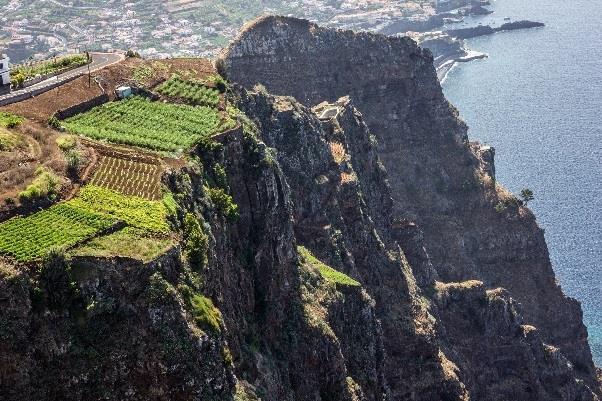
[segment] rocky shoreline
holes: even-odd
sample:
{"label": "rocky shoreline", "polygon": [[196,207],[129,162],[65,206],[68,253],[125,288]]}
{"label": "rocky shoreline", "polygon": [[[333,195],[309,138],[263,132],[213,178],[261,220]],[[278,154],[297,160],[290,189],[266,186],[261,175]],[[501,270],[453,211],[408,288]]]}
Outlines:
{"label": "rocky shoreline", "polygon": [[462,63],[480,59],[488,58],[488,54],[475,51],[471,50],[467,50],[467,54],[465,56],[457,58],[451,58],[447,59],[443,62],[436,66],[437,75],[439,82],[443,83],[451,69],[458,63]]}
{"label": "rocky shoreline", "polygon": [[524,20],[522,21],[511,22],[505,23],[499,27],[495,28],[488,25],[481,25],[474,27],[451,30],[444,31],[452,37],[460,39],[466,39],[493,34],[499,32],[533,28],[540,27],[545,27],[544,23],[532,21]]}
{"label": "rocky shoreline", "polygon": [[[422,32],[408,32],[404,34],[398,34],[398,36],[408,35],[417,42],[420,46],[428,49],[432,52],[434,63],[439,81],[443,82],[452,68],[458,63],[481,59],[488,57],[486,53],[475,51],[466,47],[465,39],[488,35],[499,32],[544,27],[545,23],[526,20],[506,22],[498,27],[493,27],[489,25],[481,25],[464,28]],[[466,15],[486,15],[494,12],[486,8],[490,4],[486,1],[468,6],[462,6],[450,10],[446,9],[436,15],[446,23],[457,23],[463,21],[462,17]]]}

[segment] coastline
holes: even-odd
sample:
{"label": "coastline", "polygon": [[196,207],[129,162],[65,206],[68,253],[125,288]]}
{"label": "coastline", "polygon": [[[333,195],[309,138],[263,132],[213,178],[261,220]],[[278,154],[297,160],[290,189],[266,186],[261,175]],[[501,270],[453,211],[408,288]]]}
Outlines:
{"label": "coastline", "polygon": [[443,83],[447,77],[450,71],[459,63],[469,62],[470,61],[487,58],[489,54],[468,49],[464,49],[467,55],[460,57],[447,57],[442,60],[435,65],[437,76],[440,83]]}
{"label": "coastline", "polygon": [[[594,361],[598,367],[602,365],[602,324],[596,280],[599,264],[595,253],[585,253],[596,247],[588,247],[588,239],[595,238],[595,227],[577,232],[572,224],[582,227],[592,219],[593,199],[597,199],[594,190],[590,188],[581,169],[570,170],[576,178],[557,182],[543,175],[572,167],[569,160],[579,160],[584,165],[583,170],[591,171],[596,164],[591,160],[592,151],[581,145],[581,141],[587,142],[586,135],[595,135],[596,124],[589,114],[592,109],[581,103],[583,98],[594,104],[600,92],[596,87],[601,80],[589,79],[596,74],[589,64],[574,61],[585,55],[590,59],[599,59],[594,40],[595,26],[589,12],[576,7],[573,15],[567,16],[557,11],[550,1],[545,0],[545,8],[531,7],[515,14],[513,10],[498,3],[495,8],[499,18],[507,15],[520,18],[535,16],[546,24],[545,32],[523,33],[519,39],[524,46],[512,47],[513,38],[495,34],[481,43],[485,50],[494,55],[508,49],[508,57],[494,57],[482,66],[471,66],[469,74],[454,74],[451,81],[445,81],[452,67],[436,66],[441,85],[446,82],[445,93],[463,115],[477,139],[494,144],[500,153],[508,156],[505,165],[497,170],[507,175],[499,180],[518,191],[526,181],[531,181],[536,193],[545,193],[535,204],[540,224],[546,228],[546,241],[549,246],[555,272],[566,294],[582,302],[584,322],[589,333],[589,341]],[[518,106],[504,106],[487,104],[487,108],[470,98],[484,99],[483,94],[493,93],[497,79],[510,83],[513,90],[501,91],[512,93],[503,99],[517,97]],[[524,67],[530,62],[539,66],[549,61],[555,65],[544,73],[552,81],[555,92],[551,93],[546,85],[537,86],[538,74]],[[498,115],[526,115],[527,111],[539,121],[545,121],[545,134],[540,125],[528,122],[500,123]],[[583,200],[589,202],[591,208],[576,212],[580,205],[571,200],[571,193],[579,193],[586,188]],[[565,142],[563,134],[565,130],[580,133],[579,141]],[[512,132],[522,132],[547,140],[536,139],[534,145],[519,135],[513,136]],[[530,108],[528,104],[540,104],[532,93],[538,93],[543,100],[541,108],[551,111],[535,112],[536,107]],[[554,145],[562,143],[578,155],[561,153]],[[579,119],[556,119],[552,111],[560,112]],[[496,117],[484,123],[477,113],[488,113]],[[514,145],[521,141],[521,157],[515,156]],[[574,62],[580,66],[570,74],[562,73],[572,68]],[[472,86],[468,83],[477,76],[481,84]],[[507,2],[518,9],[523,4],[513,0]],[[533,54],[523,49],[528,47],[541,49]],[[555,97],[568,100],[564,101],[553,101]],[[561,216],[568,222],[559,223]],[[583,86],[580,81],[592,81]],[[573,248],[566,243],[579,244]],[[520,72],[520,78],[511,75]],[[551,152],[558,152],[552,159]],[[594,277],[584,281],[583,277]],[[575,93],[582,93],[578,99]]]}

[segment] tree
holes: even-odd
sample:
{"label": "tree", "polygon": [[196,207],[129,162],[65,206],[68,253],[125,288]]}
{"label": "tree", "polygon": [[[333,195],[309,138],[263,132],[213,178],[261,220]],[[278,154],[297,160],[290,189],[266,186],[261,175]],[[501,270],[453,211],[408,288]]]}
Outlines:
{"label": "tree", "polygon": [[129,49],[128,51],[127,49],[126,56],[128,58],[140,58],[140,54],[138,52],[131,49]]}
{"label": "tree", "polygon": [[184,230],[185,250],[190,263],[194,270],[199,271],[206,265],[209,240],[208,236],[204,233],[203,229],[197,218],[193,214],[189,213],[185,215],[184,224]]}
{"label": "tree", "polygon": [[534,200],[534,195],[532,190],[528,188],[525,188],[521,190],[520,196],[525,205],[526,207],[530,201]]}

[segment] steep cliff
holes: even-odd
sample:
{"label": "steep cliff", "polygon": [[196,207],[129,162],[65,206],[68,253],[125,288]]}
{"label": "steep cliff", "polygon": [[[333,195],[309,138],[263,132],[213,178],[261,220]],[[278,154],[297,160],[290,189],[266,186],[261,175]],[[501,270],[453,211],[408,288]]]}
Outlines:
{"label": "steep cliff", "polygon": [[445,100],[437,80],[430,53],[420,48],[408,38],[390,38],[372,34],[324,29],[303,20],[277,17],[267,17],[250,24],[227,50],[218,64],[221,72],[231,80],[250,88],[259,83],[272,93],[292,96],[309,107],[325,101],[334,102],[341,96],[349,96],[378,140],[378,154],[388,172],[394,208],[385,217],[393,221],[417,223],[423,233],[426,250],[441,282],[452,282],[475,279],[482,280],[487,288],[503,287],[522,305],[526,323],[537,326],[544,341],[559,348],[573,364],[577,376],[585,380],[595,392],[598,385],[578,302],[563,295],[555,280],[543,235],[531,213],[495,182],[493,150],[469,143],[465,124],[457,118],[457,111]]}
{"label": "steep cliff", "polygon": [[239,90],[234,102],[255,122],[263,141],[277,150],[277,159],[290,186],[296,239],[332,265],[358,279],[375,301],[375,310],[381,321],[384,352],[384,377],[392,399],[434,400],[439,399],[533,399],[594,399],[588,388],[579,380],[567,360],[554,354],[532,329],[528,338],[523,332],[523,318],[517,305],[504,291],[498,290],[486,294],[483,284],[471,282],[445,285],[436,281],[438,276],[425,249],[424,235],[412,221],[391,219],[393,206],[387,173],[379,159],[376,142],[362,116],[348,97],[331,104],[323,103],[311,110],[289,97],[271,96],[259,89],[256,93]]}

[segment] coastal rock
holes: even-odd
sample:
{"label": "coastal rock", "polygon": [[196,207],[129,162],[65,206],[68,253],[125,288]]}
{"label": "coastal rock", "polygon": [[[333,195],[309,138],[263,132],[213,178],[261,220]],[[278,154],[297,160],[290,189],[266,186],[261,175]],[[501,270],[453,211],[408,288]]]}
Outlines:
{"label": "coastal rock", "polygon": [[500,27],[494,28],[488,25],[481,25],[474,27],[449,30],[445,31],[449,36],[460,39],[466,39],[481,36],[493,34],[493,33],[507,31],[523,29],[527,29],[546,26],[544,23],[525,20],[521,21],[503,23]]}

